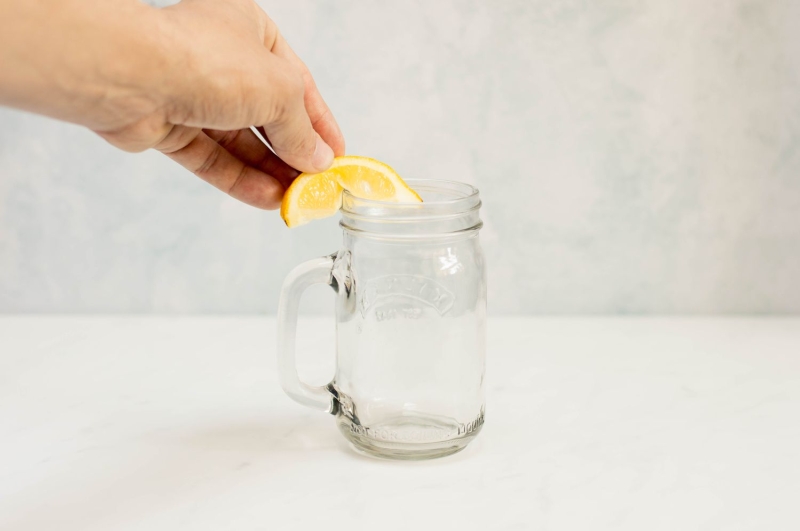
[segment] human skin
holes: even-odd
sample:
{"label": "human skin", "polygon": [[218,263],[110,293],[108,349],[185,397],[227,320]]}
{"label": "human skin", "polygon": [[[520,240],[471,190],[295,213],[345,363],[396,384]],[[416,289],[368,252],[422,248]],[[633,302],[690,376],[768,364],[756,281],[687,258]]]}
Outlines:
{"label": "human skin", "polygon": [[[344,155],[344,139],[333,116],[321,96],[308,69],[290,48],[273,22],[253,0],[187,0],[160,10],[134,0],[0,0],[0,105],[6,105],[86,126],[114,145],[126,151],[159,150],[207,182],[247,204],[264,209],[278,208],[284,190],[301,171],[316,172],[328,169],[334,156]],[[278,155],[273,154],[248,128],[259,125]]]}

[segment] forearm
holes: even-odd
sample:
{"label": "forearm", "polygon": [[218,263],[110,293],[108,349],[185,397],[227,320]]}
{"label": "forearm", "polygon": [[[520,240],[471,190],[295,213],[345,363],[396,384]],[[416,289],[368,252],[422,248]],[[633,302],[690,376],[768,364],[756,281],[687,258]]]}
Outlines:
{"label": "forearm", "polygon": [[148,81],[168,74],[167,59],[156,42],[157,10],[135,0],[0,0],[0,103],[84,125],[99,130],[120,125],[126,120],[118,111],[107,112],[111,109],[153,107],[160,105],[164,95],[153,93],[147,88],[161,86]]}

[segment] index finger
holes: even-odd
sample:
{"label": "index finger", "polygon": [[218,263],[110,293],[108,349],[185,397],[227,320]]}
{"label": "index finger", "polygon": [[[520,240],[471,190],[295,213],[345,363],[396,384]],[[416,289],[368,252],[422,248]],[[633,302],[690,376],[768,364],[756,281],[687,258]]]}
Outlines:
{"label": "index finger", "polygon": [[276,55],[286,60],[296,67],[301,74],[304,84],[304,103],[313,128],[328,145],[333,149],[335,156],[341,156],[345,154],[345,142],[340,129],[330,109],[324,101],[309,70],[291,48],[280,33],[276,31],[271,37],[271,51]]}

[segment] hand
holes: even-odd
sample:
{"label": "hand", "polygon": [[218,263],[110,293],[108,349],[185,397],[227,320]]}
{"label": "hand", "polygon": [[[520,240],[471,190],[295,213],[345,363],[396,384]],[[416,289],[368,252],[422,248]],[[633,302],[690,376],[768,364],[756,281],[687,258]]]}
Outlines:
{"label": "hand", "polygon": [[[284,190],[300,171],[322,171],[331,165],[333,156],[344,154],[344,138],[308,71],[280,34],[276,26],[253,0],[186,0],[169,8],[155,9],[133,0],[48,0],[30,3],[13,0],[0,0],[0,33],[0,58],[8,60],[13,68],[0,75],[0,101],[88,126],[114,145],[128,151],[159,150],[211,184],[244,202],[262,208],[277,208]],[[279,156],[274,155],[247,129],[251,125],[259,125]]]}

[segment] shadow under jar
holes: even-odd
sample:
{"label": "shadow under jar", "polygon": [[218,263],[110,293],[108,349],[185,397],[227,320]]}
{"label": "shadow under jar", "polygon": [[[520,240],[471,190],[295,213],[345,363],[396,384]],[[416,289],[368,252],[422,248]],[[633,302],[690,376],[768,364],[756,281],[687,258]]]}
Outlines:
{"label": "shadow under jar", "polygon": [[[424,203],[390,203],[360,199],[344,192],[342,211],[343,247],[337,254],[303,263],[289,274],[282,289],[278,317],[278,360],[281,383],[287,394],[298,402],[334,414],[340,431],[358,450],[374,456],[398,459],[425,459],[449,455],[462,449],[479,433],[484,421],[484,390],[486,310],[486,285],[484,259],[477,235],[482,225],[479,215],[481,203],[477,189],[463,183],[431,180],[408,180],[408,184],[422,196]],[[313,387],[299,381],[295,360],[295,337],[299,300],[303,290],[315,283],[328,283],[336,293],[337,356],[335,377],[328,386]]]}

